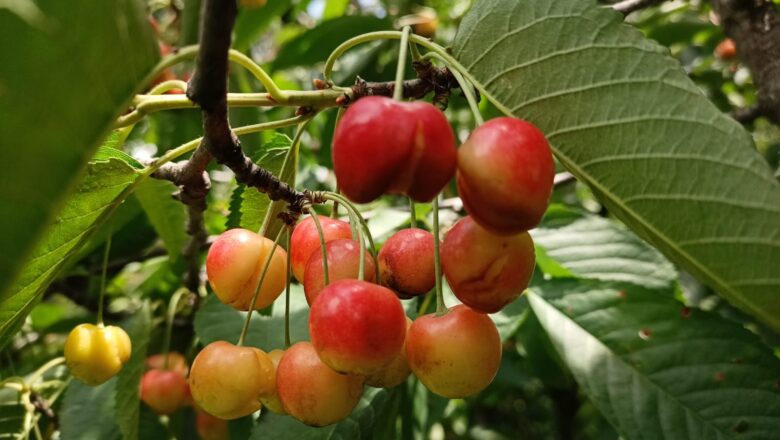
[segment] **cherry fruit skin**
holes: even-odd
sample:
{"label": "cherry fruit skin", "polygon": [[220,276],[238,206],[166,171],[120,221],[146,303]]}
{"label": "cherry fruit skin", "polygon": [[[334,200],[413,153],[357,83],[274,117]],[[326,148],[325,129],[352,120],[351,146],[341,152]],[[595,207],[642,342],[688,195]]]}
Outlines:
{"label": "cherry fruit skin", "polygon": [[541,131],[530,123],[516,118],[500,117],[491,120],[475,129],[458,151],[457,187],[466,209],[480,225],[498,234],[514,234],[534,228],[541,220],[547,207],[552,190],[554,175],[554,163],[548,143]]}
{"label": "cherry fruit skin", "polygon": [[491,383],[499,368],[501,357],[501,342],[496,326],[488,316],[477,312],[462,304],[449,309],[444,315],[430,314],[420,317],[412,323],[406,342],[406,355],[412,371],[427,388],[438,395],[449,398],[463,398],[476,394],[484,389]]}
{"label": "cherry fruit skin", "polygon": [[74,377],[89,385],[97,385],[105,382],[116,375],[130,358],[131,350],[131,342],[125,331],[115,326],[96,325],[85,323],[77,326],[70,332],[65,342],[64,353],[66,364]]}
{"label": "cherry fruit skin", "polygon": [[[210,247],[206,261],[206,266],[209,282],[220,301],[240,310],[248,310],[253,296],[256,290],[263,270],[274,246],[273,241],[246,229],[231,229],[221,234]],[[286,286],[286,251],[278,245],[271,256],[271,262],[255,305],[255,310],[267,307],[279,296]]]}
{"label": "cherry fruit skin", "polygon": [[385,242],[378,254],[378,259],[382,284],[394,290],[400,298],[406,299],[425,294],[435,286],[434,247],[434,241],[433,236],[430,232],[416,228],[411,228],[398,231]]}
{"label": "cherry fruit skin", "polygon": [[[381,369],[365,378],[366,385],[378,388],[392,388],[406,381],[411,372],[407,358],[406,359],[405,345],[395,358],[390,363],[385,365]],[[412,323],[411,319],[407,317],[407,332]]]}
{"label": "cherry fruit skin", "polygon": [[230,439],[228,422],[222,419],[213,416],[203,411],[197,411],[196,418],[196,429],[200,439],[203,440],[228,440]]}
{"label": "cherry fruit skin", "polygon": [[180,353],[172,351],[168,353],[168,364],[166,368],[164,354],[157,354],[149,356],[146,360],[146,365],[148,369],[158,369],[162,370],[166,369],[179,372],[182,376],[186,378],[189,370],[189,367],[186,358]]}
{"label": "cherry fruit skin", "polygon": [[[315,252],[321,253],[321,244],[317,228],[313,218],[309,216],[296,225],[291,236],[290,249],[290,255],[293,274],[299,282],[304,283],[305,279],[305,271],[308,261]],[[331,241],[341,239],[352,239],[352,229],[349,223],[343,221],[322,216],[318,216],[323,232],[323,236],[326,244]]]}
{"label": "cherry fruit skin", "polygon": [[261,397],[261,402],[264,407],[277,414],[286,414],[282,404],[279,398],[276,385],[279,363],[285,352],[286,351],[277,349],[267,353],[272,362],[275,369],[273,387],[273,391]]}
{"label": "cherry fruit skin", "polygon": [[441,259],[443,272],[448,283],[459,300],[471,308],[484,313],[495,313],[520,296],[527,287],[533,273],[535,262],[534,242],[526,231],[513,235],[497,235],[480,226],[472,217],[468,216],[458,221],[446,235],[441,247]]}
{"label": "cherry fruit skin", "polygon": [[278,394],[286,412],[298,420],[308,425],[321,427],[341,421],[350,414],[359,401],[363,391],[363,378],[359,376],[338,374],[322,362],[312,344],[308,342],[299,342],[286,350],[279,363],[277,378],[277,386]]}
{"label": "cherry fruit skin", "polygon": [[432,200],[451,179],[455,171],[457,156],[454,134],[444,114],[431,104],[423,102],[399,102],[386,97],[371,96],[362,98],[348,108],[335,131],[332,150],[334,169],[340,190],[349,199],[358,203],[367,203],[386,193],[404,194],[416,201],[425,202]]}
{"label": "cherry fruit skin", "polygon": [[[344,279],[358,279],[359,273],[359,264],[361,256],[360,245],[352,239],[339,239],[326,243],[329,283]],[[310,306],[325,286],[324,271],[321,252],[314,251],[307,263],[304,278],[304,289],[307,302]],[[369,252],[366,251],[364,257],[364,279],[368,282],[375,282],[375,266]]]}
{"label": "cherry fruit skin", "polygon": [[153,369],[146,372],[141,380],[140,391],[140,399],[158,414],[170,414],[186,404],[189,396],[189,387],[186,378],[179,371],[158,369]]}
{"label": "cherry fruit skin", "polygon": [[259,410],[261,406],[260,399],[273,393],[275,380],[275,372],[273,362],[265,352],[253,347],[237,346],[224,341],[217,341],[206,346],[196,357],[191,368],[189,382],[193,399],[198,407],[214,416],[228,420],[242,417]]}
{"label": "cherry fruit skin", "polygon": [[312,344],[323,362],[337,372],[362,375],[373,374],[395,359],[403,346],[406,330],[406,316],[401,302],[392,291],[382,286],[358,280],[339,280],[322,290],[311,306],[309,318],[309,327]]}

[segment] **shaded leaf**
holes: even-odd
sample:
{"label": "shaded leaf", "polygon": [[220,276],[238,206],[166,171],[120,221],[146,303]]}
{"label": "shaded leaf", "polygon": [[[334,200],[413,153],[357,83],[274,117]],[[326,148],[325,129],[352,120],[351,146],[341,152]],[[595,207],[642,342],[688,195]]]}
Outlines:
{"label": "shaded leaf", "polygon": [[292,4],[292,0],[268,0],[266,5],[261,8],[242,8],[236,19],[234,30],[235,36],[233,46],[236,50],[242,51],[246,51],[255,40],[259,38],[262,34],[275,20],[279,20],[283,14],[289,10]]}
{"label": "shaded leaf", "polygon": [[533,287],[529,298],[531,306],[579,384],[600,411],[621,434],[630,439],[720,439],[733,438],[758,439],[772,438],[780,425],[780,391],[777,387],[780,362],[755,334],[715,314],[686,308],[667,294],[639,287],[617,289],[607,284],[588,283],[572,280],[556,280]]}
{"label": "shaded leaf", "polygon": [[[73,2],[5,2],[0,10],[0,40],[10,43],[0,46],[0,106],[3,116],[0,120],[0,193],[0,230],[15,232],[0,236],[0,297],[7,293],[22,266],[29,258],[44,231],[59,211],[68,194],[74,190],[88,160],[108,133],[113,122],[158,58],[158,50],[153,40],[141,3],[134,0],[99,2],[81,0]],[[78,63],[72,59],[78,51]]]}
{"label": "shaded leaf", "polygon": [[114,405],[107,403],[115,401],[117,377],[112,379],[98,386],[90,387],[77,380],[72,381],[65,393],[59,418],[61,438],[65,440],[120,440],[122,436],[116,423],[116,413]]}
{"label": "shaded leaf", "polygon": [[545,132],[559,161],[591,189],[608,210],[681,266],[716,289],[724,297],[776,329],[780,329],[780,283],[775,262],[780,261],[780,186],[751,142],[750,136],[739,124],[720,112],[701,92],[663,46],[643,37],[639,31],[624,23],[620,14],[593,1],[571,0],[486,0],[475,3],[460,25],[452,51],[488,99],[504,113],[530,120]]}
{"label": "shaded leaf", "polygon": [[147,351],[151,335],[151,314],[148,302],[144,302],[142,307],[134,314],[128,325],[128,335],[132,342],[132,351],[131,356],[118,375],[116,386],[115,405],[118,425],[124,440],[134,440],[139,438],[139,423],[140,407],[139,386],[146,364]]}
{"label": "shaded leaf", "polygon": [[157,179],[147,179],[138,185],[134,193],[155,230],[164,243],[170,257],[174,261],[180,257],[188,237],[186,230],[187,214],[184,204],[174,199],[171,195],[176,191],[176,187],[171,182]]}

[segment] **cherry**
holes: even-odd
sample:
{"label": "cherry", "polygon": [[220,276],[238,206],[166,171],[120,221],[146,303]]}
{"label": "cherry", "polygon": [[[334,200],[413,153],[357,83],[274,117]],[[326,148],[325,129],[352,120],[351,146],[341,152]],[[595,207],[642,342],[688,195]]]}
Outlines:
{"label": "cherry", "polygon": [[498,234],[514,234],[531,229],[539,223],[546,209],[552,190],[554,175],[554,164],[548,143],[543,134],[531,123],[514,118],[500,117],[489,121],[474,130],[468,139],[459,149],[457,183],[459,193],[466,209],[480,225]]}
{"label": "cherry", "polygon": [[[183,377],[187,377],[189,369],[186,358],[180,353],[172,351],[168,353],[168,362],[167,369],[179,372]],[[148,357],[146,360],[146,365],[148,369],[166,369],[165,362],[165,356],[162,354],[156,354]]]}
{"label": "cherry", "polygon": [[323,289],[312,304],[309,317],[309,327],[312,343],[322,361],[337,372],[364,375],[368,375],[376,372],[395,358],[403,347],[406,329],[406,317],[401,302],[391,290],[378,285],[356,280],[339,280]]}
{"label": "cherry", "polygon": [[268,352],[268,356],[272,361],[275,369],[273,391],[265,396],[261,396],[261,402],[266,408],[275,413],[280,414],[286,414],[278,395],[276,385],[279,363],[285,352],[286,351],[277,349]]}
{"label": "cherry", "polygon": [[179,371],[158,369],[153,369],[146,372],[141,380],[140,389],[140,399],[158,414],[170,414],[187,403],[189,392],[189,387],[186,378]]}
{"label": "cherry", "polygon": [[454,134],[444,114],[431,104],[423,102],[400,102],[384,97],[371,96],[362,98],[348,108],[335,130],[332,149],[334,169],[340,189],[345,196],[356,203],[367,203],[386,193],[404,194],[419,202],[430,201],[453,177],[457,160]]}
{"label": "cherry", "polygon": [[501,358],[501,342],[495,325],[487,315],[479,313],[462,304],[449,309],[444,315],[430,314],[420,317],[412,323],[406,341],[406,353],[409,364],[413,372],[428,389],[437,394],[449,398],[463,398],[478,393],[488,386],[497,373]]}
{"label": "cherry", "polygon": [[206,346],[197,356],[192,364],[189,381],[192,396],[198,407],[215,416],[224,419],[236,419],[257,411],[261,408],[260,398],[270,395],[273,391],[275,374],[273,362],[265,352],[253,347],[237,346],[224,341],[217,341]]}
{"label": "cherry", "polygon": [[378,259],[382,284],[394,290],[400,297],[405,299],[424,294],[431,290],[435,284],[434,251],[434,242],[432,233],[417,228],[403,229],[396,233],[387,240],[379,252]]}
{"label": "cherry", "polygon": [[[326,249],[328,266],[329,282],[345,279],[357,279],[359,274],[359,264],[361,253],[359,244],[352,239],[339,239],[326,243]],[[313,252],[306,266],[304,277],[304,289],[308,305],[312,304],[314,300],[325,286],[324,271],[321,252]],[[375,266],[370,255],[367,250],[364,257],[364,277],[367,282],[375,282]]]}
{"label": "cherry", "polygon": [[[220,301],[240,310],[248,310],[252,298],[257,288],[263,270],[274,245],[272,240],[245,229],[231,229],[221,234],[212,245],[207,255],[206,266],[209,282]],[[267,307],[279,296],[286,286],[286,251],[278,246],[273,254],[269,267],[254,308],[259,309]]]}
{"label": "cherry", "polygon": [[722,60],[727,61],[736,58],[737,54],[736,46],[734,40],[726,38],[717,45],[715,49],[715,55]]}
{"label": "cherry", "polygon": [[[304,275],[307,264],[313,253],[319,252],[321,256],[321,244],[315,222],[312,217],[306,217],[295,227],[291,236],[290,249],[290,255],[293,274],[299,282],[303,283],[306,280]],[[338,239],[352,239],[352,229],[349,223],[339,220],[333,219],[323,216],[318,216],[323,232],[323,236],[326,243]]]}
{"label": "cherry", "polygon": [[[378,388],[392,388],[406,381],[411,372],[406,355],[405,346],[392,361],[373,374],[366,376],[365,381],[366,385]],[[407,317],[407,332],[412,323],[411,319]]]}
{"label": "cherry", "polygon": [[131,342],[125,331],[118,327],[89,324],[85,323],[77,326],[70,332],[65,342],[64,353],[66,364],[74,377],[89,385],[97,385],[105,382],[116,375],[130,358],[131,350]]}
{"label": "cherry", "polygon": [[229,440],[230,436],[228,423],[224,420],[213,416],[203,411],[197,411],[196,418],[196,429],[201,440]]}
{"label": "cherry", "polygon": [[522,294],[531,278],[535,263],[534,245],[530,235],[526,232],[508,236],[494,234],[477,224],[472,217],[468,216],[458,221],[446,235],[441,248],[441,260],[443,272],[456,297],[462,302],[475,310],[486,313],[495,313]]}
{"label": "cherry", "polygon": [[363,378],[359,376],[338,374],[322,362],[310,342],[300,342],[295,344],[286,351],[279,362],[277,377],[277,388],[279,397],[287,413],[304,423],[313,426],[326,426],[337,422],[347,417],[358,403],[363,392]]}

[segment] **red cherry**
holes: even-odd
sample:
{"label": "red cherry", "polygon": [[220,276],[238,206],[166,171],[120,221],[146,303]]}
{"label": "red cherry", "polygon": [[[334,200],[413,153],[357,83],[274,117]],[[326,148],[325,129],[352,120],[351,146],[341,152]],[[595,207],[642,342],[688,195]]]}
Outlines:
{"label": "red cherry", "polygon": [[[329,283],[344,279],[358,279],[359,273],[359,265],[361,253],[359,244],[352,239],[339,239],[326,243]],[[314,251],[307,264],[304,276],[304,290],[307,301],[310,306],[325,286],[324,277],[324,270],[321,252]],[[367,250],[364,257],[364,279],[368,282],[375,282],[375,264]]]}
{"label": "red cherry", "polygon": [[430,314],[420,317],[412,323],[406,341],[406,353],[409,364],[413,372],[428,389],[435,393],[448,398],[463,398],[478,393],[488,386],[495,376],[500,365],[501,355],[501,341],[495,325],[488,316],[474,311],[462,304],[449,309],[444,315]]}
{"label": "red cherry", "polygon": [[[317,228],[315,223],[312,217],[307,217],[296,225],[291,236],[290,255],[293,274],[298,281],[303,283],[305,279],[304,275],[306,266],[311,256],[315,251],[321,253],[321,245]],[[333,219],[323,216],[317,216],[323,231],[323,236],[326,243],[338,239],[352,239],[352,229],[349,223],[339,220]]]}
{"label": "red cherry", "polygon": [[431,290],[435,284],[434,249],[434,241],[433,236],[430,232],[415,228],[400,230],[392,236],[385,242],[378,255],[378,259],[382,284],[394,290],[400,297],[405,299],[424,294]]}
{"label": "red cherry", "polygon": [[737,51],[735,43],[733,39],[727,38],[718,44],[715,50],[715,55],[722,60],[726,61],[734,59],[737,55]]}
{"label": "red cherry", "polygon": [[372,374],[395,359],[403,346],[406,330],[406,317],[401,302],[391,290],[378,285],[356,280],[340,280],[322,290],[310,308],[309,326],[312,343],[322,361],[337,372],[364,375]]}
{"label": "red cherry", "polygon": [[189,395],[189,387],[186,378],[178,371],[170,370],[152,369],[145,373],[141,381],[140,387],[140,399],[158,414],[170,414],[180,407],[186,405]]}
{"label": "red cherry", "polygon": [[332,149],[334,168],[340,189],[349,199],[358,203],[367,203],[386,193],[404,194],[419,202],[430,201],[454,175],[457,158],[454,134],[444,114],[433,105],[423,102],[400,102],[384,97],[364,97],[348,108],[335,131]]}
{"label": "red cherry", "polygon": [[514,118],[502,117],[491,120],[474,130],[468,139],[458,151],[458,171],[457,180],[458,190],[467,211],[483,227],[500,234],[513,234],[528,230],[538,225],[547,207],[552,190],[554,175],[554,163],[549,146],[543,134],[531,123]]}
{"label": "red cherry", "polygon": [[532,275],[535,263],[535,255],[533,241],[527,232],[509,236],[496,235],[478,225],[471,216],[467,216],[460,220],[446,235],[441,248],[442,269],[448,283],[459,300],[473,309],[486,313],[496,313],[523,293]]}

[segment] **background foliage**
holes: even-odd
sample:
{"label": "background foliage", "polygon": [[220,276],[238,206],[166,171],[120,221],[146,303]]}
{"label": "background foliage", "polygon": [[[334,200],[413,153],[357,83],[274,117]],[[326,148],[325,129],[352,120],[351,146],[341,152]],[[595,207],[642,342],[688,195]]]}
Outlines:
{"label": "background foliage", "polygon": [[[365,32],[394,29],[408,20],[436,13],[436,41],[449,46],[485,98],[481,105],[486,115],[511,114],[533,121],[545,131],[555,149],[559,170],[576,176],[557,186],[543,224],[532,232],[537,248],[537,270],[527,295],[494,317],[505,345],[501,370],[490,388],[474,398],[449,401],[433,395],[414,379],[394,390],[369,390],[349,420],[320,430],[268,413],[230,423],[232,438],[520,438],[543,439],[772,438],[780,424],[780,295],[780,189],[777,182],[780,142],[778,128],[761,118],[744,128],[723,113],[756,102],[755,84],[738,59],[720,59],[712,53],[724,37],[706,2],[671,2],[630,15],[627,21],[606,6],[579,0],[405,1],[271,0],[262,9],[240,9],[233,45],[270,70],[285,89],[310,89],[329,53],[343,40]],[[77,323],[95,320],[103,244],[110,235],[108,320],[122,324],[134,339],[133,357],[119,377],[93,389],[73,381],[64,388],[40,391],[60,421],[25,407],[13,390],[0,390],[0,438],[28,435],[36,427],[47,437],[58,429],[62,438],[194,438],[194,412],[187,410],[161,421],[137,400],[137,388],[145,355],[161,351],[163,306],[181,285],[186,268],[180,256],[187,213],[171,197],[173,185],[149,179],[144,162],[201,135],[199,111],[181,110],[151,114],[131,131],[107,133],[159,56],[154,40],[173,47],[196,43],[199,0],[62,4],[45,1],[10,3],[0,9],[0,36],[16,43],[0,45],[0,78],[0,228],[7,232],[0,236],[0,375],[28,376],[61,351],[65,335]],[[206,225],[212,236],[232,226],[258,228],[269,206],[266,197],[236,185],[229,171],[212,165]],[[196,307],[184,307],[175,324],[173,347],[192,358],[201,345],[218,339],[237,340],[242,315],[209,296]],[[308,189],[334,188],[335,179],[328,169],[335,111],[317,116],[304,134],[296,171],[286,175]],[[393,79],[398,45],[379,41],[350,51],[337,65],[335,80],[348,85],[358,76],[375,81]],[[389,197],[362,208],[378,243],[410,222],[405,200]],[[279,174],[292,131],[242,136],[242,145],[253,159]],[[279,304],[254,318],[247,342],[267,350],[283,347],[283,307]],[[289,109],[231,109],[231,124],[237,126],[290,117]],[[447,113],[461,140],[474,125],[463,98],[454,95]],[[292,340],[306,339],[307,306],[297,285],[292,302]],[[260,85],[238,68],[229,77],[232,92],[259,91]],[[463,214],[453,188],[445,188],[445,227]],[[417,213],[423,227],[430,227],[430,206],[420,205]],[[45,378],[67,380],[67,370],[55,367]],[[193,64],[175,67],[170,74],[185,79]],[[413,318],[422,304],[413,300],[407,308]],[[147,14],[156,18],[157,31],[147,24]]]}

